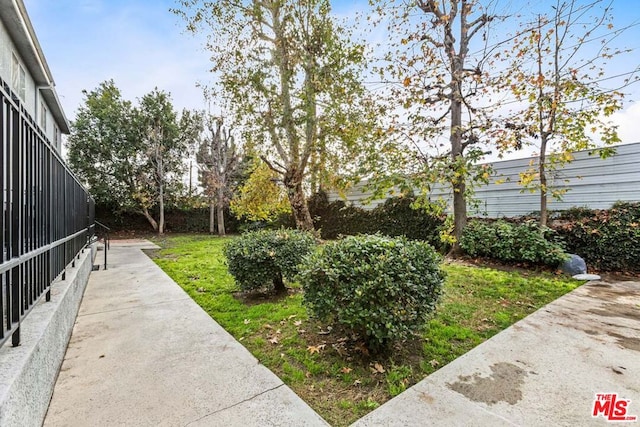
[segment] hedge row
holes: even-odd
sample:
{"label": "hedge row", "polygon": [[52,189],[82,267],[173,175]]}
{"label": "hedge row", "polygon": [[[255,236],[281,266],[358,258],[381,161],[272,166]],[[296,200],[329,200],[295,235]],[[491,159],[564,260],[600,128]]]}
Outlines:
{"label": "hedge row", "polygon": [[572,209],[559,214],[559,218],[553,221],[551,225],[564,240],[567,251],[578,254],[585,259],[588,265],[598,270],[605,271],[640,272],[640,203],[617,202],[610,210],[591,210],[584,208]]}
{"label": "hedge row", "polygon": [[388,199],[385,203],[371,210],[348,206],[342,201],[329,202],[325,193],[318,193],[309,200],[309,207],[314,221],[314,225],[324,239],[334,239],[340,236],[363,234],[380,234],[392,237],[404,236],[411,240],[423,240],[438,249],[442,249],[442,243],[440,239],[440,232],[444,222],[444,217],[434,216],[412,208],[413,199],[409,197]]}
{"label": "hedge row", "polygon": [[526,263],[545,265],[555,268],[568,258],[562,244],[555,231],[546,227],[541,229],[536,221],[527,221],[520,223],[513,223],[502,220],[493,221],[471,220],[464,230],[460,244],[463,250],[469,255],[491,258],[501,261],[511,263],[528,262]]}
{"label": "hedge row", "polygon": [[[209,231],[209,208],[203,208],[181,209],[172,208],[165,211],[165,217],[166,231],[174,233],[205,233]],[[153,231],[149,223],[142,214],[134,212],[121,212],[115,213],[112,209],[107,206],[98,205],[96,208],[96,219],[109,227],[114,231],[132,231],[149,233]],[[225,226],[227,233],[235,233],[240,232],[242,228],[246,226],[246,223],[237,219],[228,213],[225,216]]]}
{"label": "hedge row", "polygon": [[[324,239],[334,239],[340,236],[378,233],[392,237],[404,236],[412,240],[423,240],[442,250],[439,235],[444,218],[425,214],[411,208],[413,198],[394,198],[372,210],[368,210],[346,205],[343,201],[329,202],[325,193],[318,193],[309,199],[309,208],[316,228]],[[209,232],[209,208],[195,208],[190,210],[168,209],[165,213],[166,231],[174,233]],[[114,213],[108,206],[96,206],[96,219],[117,231],[129,231],[152,232],[151,228],[145,217],[138,213]],[[237,219],[227,212],[225,226],[228,233],[236,233],[259,230],[265,228],[278,229],[282,227],[290,228],[295,226],[292,216],[286,214],[269,224],[261,222],[249,222]]]}
{"label": "hedge row", "polygon": [[[549,224],[559,235],[566,251],[582,256],[590,267],[602,271],[617,271],[640,272],[640,203],[617,202],[610,210],[592,210],[584,208],[576,208],[557,213],[556,218]],[[343,201],[329,202],[325,194],[319,192],[309,200],[309,207],[316,227],[324,239],[334,239],[342,235],[371,234],[379,233],[390,236],[405,236],[410,239],[425,241],[444,252],[439,236],[443,223],[443,218],[429,215],[411,208],[412,198],[399,198],[391,199],[371,211],[345,205]],[[166,212],[167,231],[172,232],[209,232],[209,211],[207,207],[201,209],[181,210],[173,209]],[[96,218],[115,230],[140,231],[151,232],[151,227],[141,214],[114,214],[106,207],[97,206]],[[275,228],[292,226],[293,222],[290,216],[284,215],[274,224],[247,223],[238,220],[231,215],[227,215],[226,227],[229,234],[271,226]],[[511,218],[509,222],[522,223],[526,218]]]}

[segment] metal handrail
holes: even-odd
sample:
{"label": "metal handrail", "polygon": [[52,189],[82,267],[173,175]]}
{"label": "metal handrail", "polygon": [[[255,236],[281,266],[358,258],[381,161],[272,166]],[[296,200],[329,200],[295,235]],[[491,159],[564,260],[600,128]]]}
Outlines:
{"label": "metal handrail", "polygon": [[110,241],[109,237],[109,233],[111,230],[109,227],[103,224],[96,220],[94,220],[94,223],[100,227],[105,231],[104,236],[104,270],[107,270],[107,254],[109,249]]}
{"label": "metal handrail", "polygon": [[57,247],[69,241],[70,241],[83,234],[87,232],[85,229],[79,231],[74,234],[47,245],[45,245],[37,249],[30,252],[11,259],[1,264],[0,265],[0,274],[3,274],[8,271],[18,266],[23,264],[28,261]]}

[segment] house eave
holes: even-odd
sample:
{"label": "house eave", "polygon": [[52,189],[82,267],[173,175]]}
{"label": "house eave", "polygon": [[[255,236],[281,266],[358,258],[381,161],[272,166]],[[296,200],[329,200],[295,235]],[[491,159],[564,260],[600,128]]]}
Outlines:
{"label": "house eave", "polygon": [[70,133],[70,126],[55,90],[55,83],[32,24],[27,13],[23,0],[0,0],[0,17],[16,47],[18,53],[22,59],[37,88],[41,91],[43,97],[46,101],[53,116],[61,132],[66,134]]}

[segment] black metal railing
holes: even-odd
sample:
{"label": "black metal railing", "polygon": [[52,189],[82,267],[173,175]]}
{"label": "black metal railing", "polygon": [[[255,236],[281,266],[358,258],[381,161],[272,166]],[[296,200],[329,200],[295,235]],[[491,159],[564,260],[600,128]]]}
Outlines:
{"label": "black metal railing", "polygon": [[67,167],[58,153],[4,81],[0,80],[0,136],[2,143],[0,150],[0,205],[2,209],[0,220],[0,247],[2,251],[0,262],[1,289],[0,294],[0,345],[4,344],[11,336],[14,347],[20,343],[20,326],[22,321],[43,296],[47,301],[51,298],[50,288],[53,281],[61,275],[65,279],[65,270],[69,264],[75,267],[75,262],[90,240],[95,230],[93,225],[95,210],[93,201],[88,193]]}
{"label": "black metal railing", "polygon": [[111,230],[109,227],[103,224],[96,220],[94,220],[95,225],[93,227],[98,226],[101,230],[95,234],[97,235],[101,235],[103,239],[104,245],[104,270],[107,270],[107,261],[110,242],[110,238],[109,234]]}

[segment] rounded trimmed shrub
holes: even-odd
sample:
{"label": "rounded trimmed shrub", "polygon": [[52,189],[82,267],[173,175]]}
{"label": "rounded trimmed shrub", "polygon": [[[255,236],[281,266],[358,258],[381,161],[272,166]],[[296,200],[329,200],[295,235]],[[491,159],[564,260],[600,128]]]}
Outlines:
{"label": "rounded trimmed shrub", "polygon": [[314,249],[316,243],[314,236],[307,232],[287,229],[279,230],[260,230],[245,233],[234,239],[225,245],[224,250],[229,271],[242,290],[253,290],[267,286],[272,286],[275,290],[280,292],[285,290],[283,279],[291,280],[298,273],[298,266],[304,257]]}
{"label": "rounded trimmed shrub", "polygon": [[425,242],[407,240],[403,237],[392,238],[379,235],[359,235],[328,243],[306,258],[297,277],[304,289],[304,302],[315,316],[322,320],[338,323],[365,340],[369,349],[375,352],[386,349],[392,341],[404,339],[424,327],[427,315],[433,311],[441,291],[445,276],[439,265],[441,258],[433,248]]}
{"label": "rounded trimmed shrub", "polygon": [[463,231],[460,244],[463,250],[470,256],[477,256],[490,258],[506,262],[524,262],[547,265],[555,268],[568,257],[556,232],[546,227],[542,230],[536,222],[530,221],[520,224],[516,224],[500,220],[489,222],[475,220],[469,222]]}

